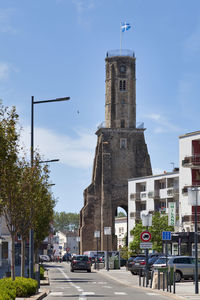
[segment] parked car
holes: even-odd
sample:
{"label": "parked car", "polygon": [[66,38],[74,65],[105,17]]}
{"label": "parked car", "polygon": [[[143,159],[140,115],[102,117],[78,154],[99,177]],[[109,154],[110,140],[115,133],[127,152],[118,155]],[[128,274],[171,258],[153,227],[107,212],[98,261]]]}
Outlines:
{"label": "parked car", "polygon": [[42,262],[50,262],[50,257],[47,255],[39,255],[39,261]]}
{"label": "parked car", "polygon": [[130,271],[131,271],[132,265],[135,264],[135,260],[137,257],[141,257],[142,258],[146,256],[143,254],[141,254],[137,256],[132,256],[128,259],[127,263],[126,267],[127,265],[127,270]]}
{"label": "parked car", "polygon": [[71,266],[71,272],[74,272],[74,270],[87,270],[87,272],[91,272],[91,262],[88,257],[89,256],[83,255],[77,255],[72,257]]}
{"label": "parked car", "polygon": [[[145,255],[143,256],[139,256],[135,258],[131,264],[130,269],[129,267],[130,272],[134,275],[140,274],[143,275],[146,268],[146,257]],[[156,253],[150,253],[148,257],[148,270],[150,270],[152,265],[154,264],[159,257],[163,255],[164,254]]]}
{"label": "parked car", "polygon": [[[190,256],[170,256],[167,258],[167,262],[169,266],[174,268],[175,265],[176,269],[175,278],[176,282],[180,282],[183,277],[183,279],[194,278],[195,260],[195,258]],[[153,270],[165,268],[166,266],[166,258],[165,256],[161,256],[153,265],[152,268]],[[200,276],[200,259],[198,262],[198,273]]]}

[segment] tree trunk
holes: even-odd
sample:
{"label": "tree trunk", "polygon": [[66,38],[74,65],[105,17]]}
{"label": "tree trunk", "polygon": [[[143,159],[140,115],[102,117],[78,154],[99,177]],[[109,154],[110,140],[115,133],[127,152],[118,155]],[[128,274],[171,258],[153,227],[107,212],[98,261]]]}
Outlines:
{"label": "tree trunk", "polygon": [[21,244],[21,277],[25,277],[25,243],[26,241],[24,237],[22,237]]}
{"label": "tree trunk", "polygon": [[11,253],[11,278],[14,282],[15,278],[15,234],[13,233],[11,233],[12,242]]}

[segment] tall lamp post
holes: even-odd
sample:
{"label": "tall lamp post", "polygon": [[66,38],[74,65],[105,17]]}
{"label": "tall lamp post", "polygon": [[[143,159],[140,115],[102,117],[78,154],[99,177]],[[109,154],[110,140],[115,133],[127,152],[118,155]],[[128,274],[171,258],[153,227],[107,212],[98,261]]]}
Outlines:
{"label": "tall lamp post", "polygon": [[[44,103],[57,102],[70,100],[70,97],[59,98],[48,100],[38,101],[34,101],[34,96],[32,96],[31,99],[31,167],[33,167],[34,155],[34,104],[40,104]],[[32,228],[31,227],[29,234],[29,277],[32,278],[34,277],[33,263],[34,257],[34,232]]]}
{"label": "tall lamp post", "polygon": [[198,235],[197,218],[197,206],[200,205],[199,188],[198,186],[194,187],[188,188],[188,204],[194,206],[194,210],[195,214],[194,216],[195,220],[194,219],[195,223],[194,239],[195,249],[195,294],[198,294],[199,292],[198,279]]}

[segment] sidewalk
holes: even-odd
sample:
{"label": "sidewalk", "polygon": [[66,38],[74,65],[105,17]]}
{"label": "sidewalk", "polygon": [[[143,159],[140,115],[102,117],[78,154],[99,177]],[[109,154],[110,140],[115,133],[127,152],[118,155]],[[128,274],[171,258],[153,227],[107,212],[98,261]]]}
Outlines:
{"label": "sidewalk", "polygon": [[106,271],[105,269],[101,269],[98,271],[94,269],[95,272],[98,272],[104,276],[106,276],[121,283],[130,287],[146,289],[146,290],[157,293],[176,299],[190,299],[190,297],[194,299],[196,297],[200,298],[200,295],[195,294],[195,286],[193,282],[191,281],[185,281],[178,283],[176,283],[176,294],[173,294],[173,286],[172,289],[172,293],[170,293],[166,291],[148,288],[142,287],[144,286],[139,286],[139,277],[136,275],[132,275],[131,272],[127,271],[125,267],[121,267],[121,269],[112,270]]}

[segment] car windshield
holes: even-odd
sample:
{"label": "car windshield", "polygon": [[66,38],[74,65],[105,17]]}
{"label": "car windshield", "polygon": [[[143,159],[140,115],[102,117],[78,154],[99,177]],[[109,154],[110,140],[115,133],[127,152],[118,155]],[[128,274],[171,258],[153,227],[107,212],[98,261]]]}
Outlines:
{"label": "car windshield", "polygon": [[145,259],[145,256],[139,256],[135,258],[134,261],[143,260]]}
{"label": "car windshield", "polygon": [[[166,258],[164,257],[160,257],[162,258],[158,258],[155,262],[155,264],[166,264]],[[167,260],[168,260],[168,259],[167,258]]]}
{"label": "car windshield", "polygon": [[89,261],[88,256],[78,256],[73,258],[76,260],[81,261],[88,261],[88,259]]}

